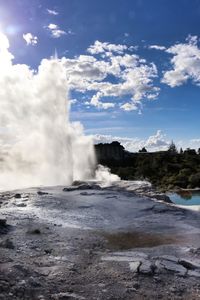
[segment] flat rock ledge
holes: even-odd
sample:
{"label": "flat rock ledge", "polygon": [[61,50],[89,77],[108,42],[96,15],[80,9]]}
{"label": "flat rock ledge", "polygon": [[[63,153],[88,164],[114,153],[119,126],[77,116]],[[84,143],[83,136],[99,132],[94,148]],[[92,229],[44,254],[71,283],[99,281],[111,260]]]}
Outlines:
{"label": "flat rock ledge", "polygon": [[165,255],[157,257],[153,257],[151,258],[144,253],[138,252],[115,252],[107,256],[102,257],[102,261],[109,261],[116,262],[120,263],[125,262],[129,264],[130,271],[138,275],[145,275],[152,276],[161,274],[165,274],[169,273],[184,277],[193,277],[200,278],[200,259],[195,259],[193,260],[185,258],[180,258],[173,256],[169,255]]}

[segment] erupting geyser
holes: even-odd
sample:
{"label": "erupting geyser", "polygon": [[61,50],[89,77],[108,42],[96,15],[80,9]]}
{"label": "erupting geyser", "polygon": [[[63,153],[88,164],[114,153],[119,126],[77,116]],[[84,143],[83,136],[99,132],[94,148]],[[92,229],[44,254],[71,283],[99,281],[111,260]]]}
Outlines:
{"label": "erupting geyser", "polygon": [[0,144],[0,189],[41,185],[62,185],[71,184],[73,180],[85,180],[90,179],[93,175],[95,167],[95,158],[94,149],[92,141],[89,137],[84,136],[81,124],[77,123],[74,124],[69,122],[69,113],[70,105],[68,99],[68,89],[67,76],[65,68],[65,58],[59,59],[43,59],[37,71],[29,69],[31,68],[24,64],[12,64],[13,57],[9,50],[9,41],[5,35],[0,34]]}

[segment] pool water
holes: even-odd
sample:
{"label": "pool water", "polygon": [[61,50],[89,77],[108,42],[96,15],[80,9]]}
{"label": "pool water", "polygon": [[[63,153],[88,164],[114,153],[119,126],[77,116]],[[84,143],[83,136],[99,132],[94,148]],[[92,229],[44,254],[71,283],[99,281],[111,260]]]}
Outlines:
{"label": "pool water", "polygon": [[173,203],[180,205],[200,205],[200,191],[181,191],[177,193],[172,193],[168,194],[168,195]]}

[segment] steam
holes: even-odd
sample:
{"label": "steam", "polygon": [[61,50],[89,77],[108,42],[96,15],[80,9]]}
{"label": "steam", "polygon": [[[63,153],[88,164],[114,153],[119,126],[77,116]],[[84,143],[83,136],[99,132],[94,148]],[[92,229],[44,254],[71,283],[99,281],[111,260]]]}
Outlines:
{"label": "steam", "polygon": [[120,177],[118,175],[114,174],[111,173],[109,168],[101,165],[98,165],[98,167],[95,173],[96,180],[102,182],[104,186],[108,186],[112,184],[112,183],[120,180]]}
{"label": "steam", "polygon": [[0,189],[19,187],[43,185],[69,185],[75,180],[86,180],[93,177],[96,162],[93,143],[91,138],[84,136],[82,124],[69,122],[69,113],[70,107],[68,99],[68,89],[66,69],[64,65],[65,59],[43,59],[40,64],[37,71],[31,70],[29,66],[24,64],[12,64],[13,56],[9,51],[9,41],[5,35],[0,34],[0,146]]}

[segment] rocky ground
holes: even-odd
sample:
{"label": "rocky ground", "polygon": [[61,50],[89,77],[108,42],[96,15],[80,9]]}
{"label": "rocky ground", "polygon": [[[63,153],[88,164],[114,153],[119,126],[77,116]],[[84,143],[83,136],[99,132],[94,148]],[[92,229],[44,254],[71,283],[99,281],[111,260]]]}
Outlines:
{"label": "rocky ground", "polygon": [[[38,299],[42,300],[87,299],[103,300],[126,299],[200,299],[200,222],[199,213],[179,208],[171,204],[141,196],[140,183],[121,182],[110,187],[100,188],[96,183],[77,183],[71,187],[65,188],[61,187],[35,188],[10,192],[1,192],[0,200],[0,299]],[[149,189],[144,183],[143,190]]]}

